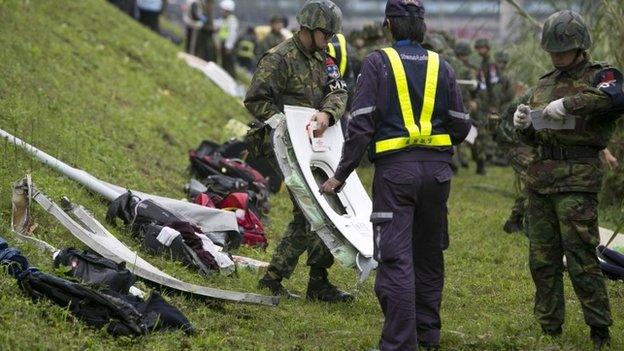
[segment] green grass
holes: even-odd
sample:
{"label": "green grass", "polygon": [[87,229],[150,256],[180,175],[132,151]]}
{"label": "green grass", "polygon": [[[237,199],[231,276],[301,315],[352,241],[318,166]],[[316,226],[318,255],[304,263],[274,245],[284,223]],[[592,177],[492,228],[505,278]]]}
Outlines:
{"label": "green grass", "polygon": [[[40,0],[36,1],[0,0],[0,126],[38,147],[109,182],[179,198],[185,197],[181,188],[188,177],[186,152],[205,138],[226,140],[220,129],[230,117],[245,121],[248,117],[238,102],[224,95],[201,75],[175,58],[178,49],[99,0],[67,1]],[[34,303],[22,294],[14,280],[0,271],[0,350],[294,350],[366,350],[376,345],[383,320],[373,290],[373,276],[360,289],[357,301],[350,304],[332,305],[302,301],[284,301],[276,308],[231,304],[212,307],[202,301],[171,293],[165,296],[188,316],[199,332],[190,338],[179,332],[155,334],[136,339],[115,339],[72,318],[66,310],[45,302]],[[527,264],[527,243],[523,235],[506,235],[500,230],[513,200],[503,193],[513,187],[512,173],[507,169],[492,169],[487,177],[475,177],[474,170],[462,172],[453,182],[450,209],[451,248],[446,253],[447,276],[443,306],[443,348],[455,350],[588,350],[587,330],[569,282],[566,286],[568,313],[562,340],[543,339],[532,317],[532,285]],[[24,153],[0,141],[0,234],[24,251],[33,265],[52,272],[51,258],[30,246],[17,242],[9,232],[10,218],[9,185],[30,171],[39,188],[56,199],[64,195],[92,210],[103,221],[106,204],[102,199],[27,157]],[[257,273],[242,271],[235,277],[199,277],[175,262],[144,254],[149,261],[181,279],[220,288],[256,292]],[[238,253],[268,261],[288,221],[291,208],[287,195],[273,197],[268,251],[243,248]],[[58,247],[83,246],[41,209],[35,207],[34,218],[39,225],[34,234]],[[624,293],[621,283],[608,282],[615,321],[613,351],[624,347],[622,329]],[[346,290],[355,291],[355,272],[337,265],[331,269],[331,279]],[[288,288],[305,294],[307,274],[304,256],[292,279],[285,283]],[[138,250],[139,242],[123,229],[110,228],[124,243]],[[362,179],[370,185],[371,170],[363,170]],[[500,191],[481,191],[483,185]]]}

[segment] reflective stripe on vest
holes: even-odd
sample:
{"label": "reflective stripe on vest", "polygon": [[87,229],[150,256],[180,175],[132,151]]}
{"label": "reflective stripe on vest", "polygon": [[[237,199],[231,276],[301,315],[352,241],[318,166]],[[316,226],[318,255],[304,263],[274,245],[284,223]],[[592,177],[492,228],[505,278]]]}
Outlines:
{"label": "reflective stripe on vest", "polygon": [[408,136],[388,139],[376,142],[375,147],[376,152],[379,153],[396,150],[415,145],[422,146],[452,146],[451,137],[447,134],[431,135],[432,131],[432,125],[431,120],[434,110],[435,104],[440,63],[439,55],[432,51],[428,51],[428,57],[423,98],[423,105],[419,119],[420,125],[420,129],[416,123],[411,101],[406,73],[401,59],[397,51],[393,48],[386,48],[382,50],[387,56],[391,65],[398,95],[399,104],[404,125],[408,132]]}
{"label": "reflective stripe on vest", "polygon": [[336,49],[333,43],[328,43],[327,48],[328,54],[339,62],[339,67],[341,78],[345,76],[347,65],[348,59],[347,50],[346,39],[344,35],[339,33],[336,36],[338,40],[340,51],[340,57],[337,57]]}
{"label": "reflective stripe on vest", "polygon": [[239,47],[237,52],[237,56],[245,58],[251,58],[250,59],[255,57],[254,50],[255,52],[255,44],[253,41],[247,40],[241,40],[239,43]]}
{"label": "reflective stripe on vest", "polygon": [[228,36],[229,38],[230,31],[228,25],[228,23],[224,20],[221,27],[220,28],[218,34],[219,39],[223,41],[227,40]]}

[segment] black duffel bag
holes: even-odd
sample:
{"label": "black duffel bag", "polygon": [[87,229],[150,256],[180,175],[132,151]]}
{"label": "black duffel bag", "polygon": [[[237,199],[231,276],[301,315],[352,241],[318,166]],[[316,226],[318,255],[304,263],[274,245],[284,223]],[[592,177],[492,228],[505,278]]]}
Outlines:
{"label": "black duffel bag", "polygon": [[54,260],[55,267],[66,266],[70,268],[71,275],[78,278],[83,282],[87,284],[102,286],[106,289],[114,291],[123,294],[128,294],[130,288],[136,281],[135,275],[126,268],[125,262],[117,263],[111,260],[89,252],[71,248],[67,248],[60,251]]}

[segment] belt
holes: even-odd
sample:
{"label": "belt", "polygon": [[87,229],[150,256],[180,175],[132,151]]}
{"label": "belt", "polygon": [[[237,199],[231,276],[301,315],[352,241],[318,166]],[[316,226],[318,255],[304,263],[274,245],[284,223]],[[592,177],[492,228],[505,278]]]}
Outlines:
{"label": "belt", "polygon": [[546,146],[540,145],[537,150],[539,155],[541,159],[562,160],[571,159],[594,158],[598,158],[600,150],[598,148],[586,146]]}

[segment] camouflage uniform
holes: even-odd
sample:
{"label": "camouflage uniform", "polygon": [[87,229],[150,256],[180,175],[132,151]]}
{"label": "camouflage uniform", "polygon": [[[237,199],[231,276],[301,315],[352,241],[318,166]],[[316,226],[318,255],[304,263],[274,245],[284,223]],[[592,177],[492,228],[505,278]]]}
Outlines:
{"label": "camouflage uniform", "polygon": [[[504,51],[500,51],[495,54],[495,58],[499,82],[492,87],[490,112],[489,129],[494,136],[492,145],[487,150],[492,157],[492,163],[501,166],[507,166],[509,162],[509,156],[506,149],[504,151],[496,141],[496,132],[501,122],[501,114],[505,112],[507,107],[513,100],[515,96],[514,88],[510,78],[506,70],[509,59],[508,55]],[[512,118],[515,108],[509,112]],[[515,147],[513,150],[517,150]]]}
{"label": "camouflage uniform", "polygon": [[[347,101],[347,93],[345,83],[341,80],[335,61],[323,51],[309,53],[304,47],[298,34],[273,48],[261,58],[244,101],[245,106],[255,118],[263,122],[276,114],[283,113],[283,105],[290,105],[314,108],[330,115],[335,123],[343,115]],[[293,202],[293,218],[275,252],[268,269],[272,278],[281,282],[281,278],[289,278],[296,267],[300,255],[307,250],[308,254],[308,264],[311,268],[311,279],[314,272],[319,278],[326,279],[326,271],[333,263],[333,256],[317,235],[311,232],[309,224],[291,195]],[[316,16],[316,28],[331,27],[329,23],[321,23],[325,18]],[[261,149],[267,146],[266,142],[260,141],[256,138],[257,148]],[[305,3],[330,3],[329,1],[321,0]],[[297,18],[301,24],[305,23],[306,19]]]}
{"label": "camouflage uniform", "polygon": [[[490,123],[491,107],[494,106],[492,95],[494,85],[498,83],[499,78],[496,70],[491,70],[495,66],[489,55],[483,57],[480,65],[477,71],[477,78],[478,84],[476,98],[479,107],[478,111],[474,115],[474,119],[479,133],[472,147],[473,158],[477,163],[477,173],[481,174],[485,174],[485,163],[488,155],[488,151],[492,146],[492,132],[490,128]],[[490,47],[488,39],[478,39],[475,44],[475,48],[482,47]]]}
{"label": "camouflage uniform", "polygon": [[551,102],[562,101],[567,118],[574,118],[576,123],[574,129],[546,129],[536,130],[532,125],[521,131],[520,135],[524,141],[538,147],[538,157],[529,167],[527,172],[528,204],[527,226],[530,244],[529,255],[529,264],[536,288],[534,313],[545,332],[559,334],[564,321],[563,266],[562,260],[564,253],[567,260],[567,267],[575,292],[581,303],[586,322],[591,328],[591,336],[597,349],[601,347],[609,340],[608,329],[612,322],[608,298],[604,278],[601,272],[595,250],[599,242],[597,211],[597,193],[600,189],[603,174],[598,152],[606,147],[624,103],[624,94],[622,90],[622,73],[604,63],[592,62],[586,52],[591,43],[587,29],[581,17],[572,11],[562,11],[553,15],[545,22],[541,48],[549,52],[566,52],[578,49],[584,56],[581,62],[564,70],[557,69],[543,76],[534,88],[529,99],[530,109],[542,109]]}
{"label": "camouflage uniform", "polygon": [[503,229],[509,233],[517,232],[523,229],[526,212],[526,188],[525,186],[528,167],[535,157],[535,148],[522,143],[519,139],[512,121],[514,112],[519,104],[527,104],[530,97],[530,91],[523,96],[514,101],[508,105],[501,117],[501,122],[496,131],[496,141],[502,152],[508,156],[511,165],[516,177],[516,198],[509,217]]}
{"label": "camouflage uniform", "polygon": [[[475,98],[476,94],[476,86],[471,84],[470,82],[476,82],[475,69],[470,64],[468,58],[471,53],[471,49],[469,43],[461,42],[454,47],[454,52],[458,66],[455,69],[457,79],[463,82],[459,84],[464,104],[471,116],[473,116],[476,111],[471,110],[471,106],[476,104]],[[464,167],[468,167],[469,157],[469,153],[472,146],[467,143],[463,143],[457,146],[457,157],[460,163]],[[463,60],[459,57],[465,57]]]}

